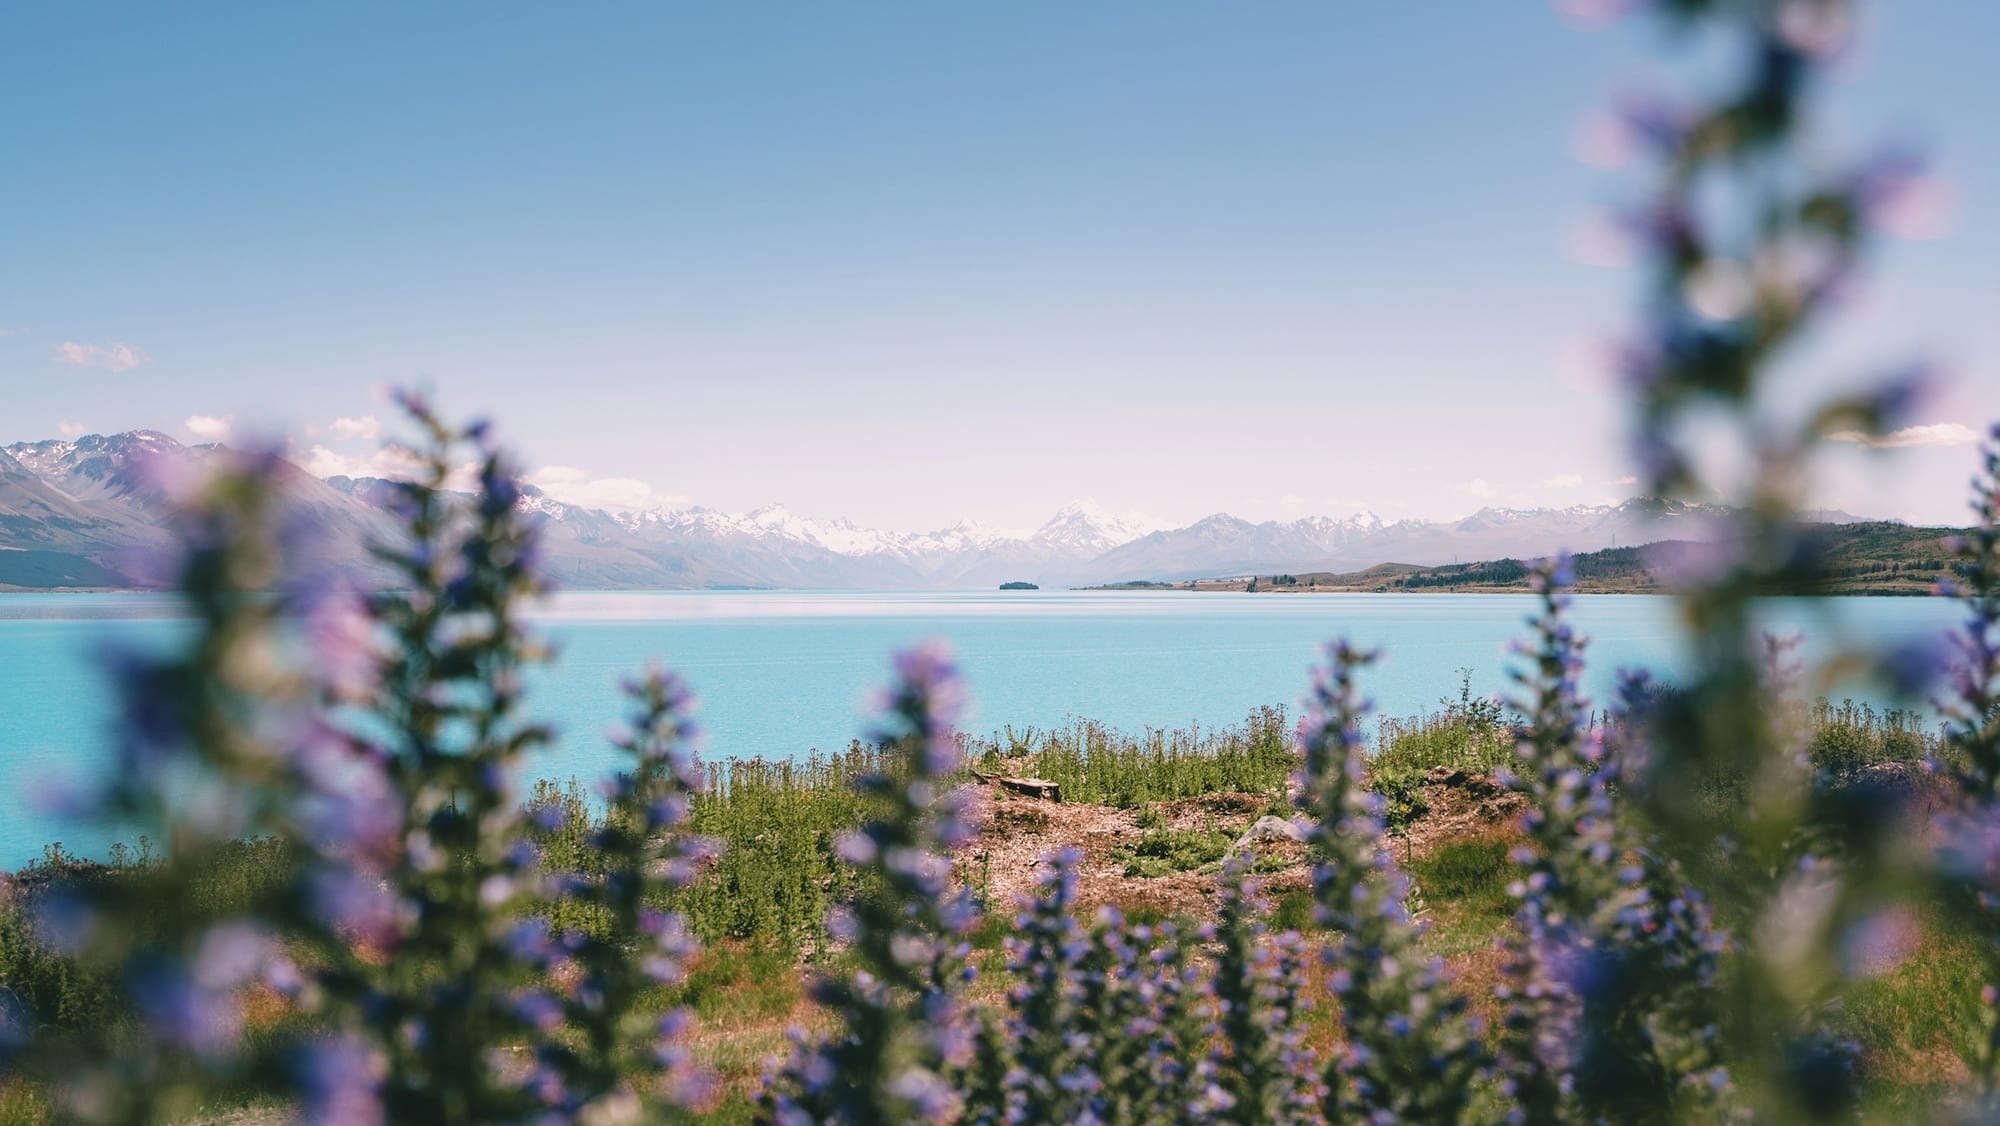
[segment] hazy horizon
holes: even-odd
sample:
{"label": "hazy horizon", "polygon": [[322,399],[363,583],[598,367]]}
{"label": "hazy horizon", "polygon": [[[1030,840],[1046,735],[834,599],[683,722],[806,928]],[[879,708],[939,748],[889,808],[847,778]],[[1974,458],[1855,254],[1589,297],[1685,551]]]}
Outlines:
{"label": "hazy horizon", "polygon": [[[0,54],[0,130],[19,159],[0,191],[0,382],[7,396],[0,443],[146,427],[192,441],[277,433],[314,472],[367,472],[391,416],[378,387],[429,386],[449,411],[490,415],[550,495],[595,507],[695,504],[738,513],[766,505],[903,532],[970,520],[1022,530],[1079,497],[1176,527],[1220,511],[1257,521],[1372,510],[1385,519],[1454,519],[1484,506],[1559,507],[1625,498],[1624,409],[1598,357],[1622,327],[1635,281],[1592,217],[1634,193],[1600,111],[1652,67],[1660,43],[1635,26],[1588,31],[1556,5],[1466,5],[1444,20],[1424,11],[1284,4],[1244,13],[1183,4],[1088,10],[1036,3],[997,9],[638,8],[580,13],[521,7],[189,13],[134,5],[23,10]],[[1839,72],[1827,134],[1837,147],[1909,139],[1935,158],[1942,184],[1878,254],[1865,292],[1786,390],[1846,385],[1922,357],[1947,377],[1896,451],[1830,453],[1818,504],[1918,523],[1960,523],[1975,434],[2000,413],[2000,328],[1986,312],[2000,287],[2000,235],[1983,203],[2000,168],[1980,81],[2000,10],[1917,2],[1879,13]]]}

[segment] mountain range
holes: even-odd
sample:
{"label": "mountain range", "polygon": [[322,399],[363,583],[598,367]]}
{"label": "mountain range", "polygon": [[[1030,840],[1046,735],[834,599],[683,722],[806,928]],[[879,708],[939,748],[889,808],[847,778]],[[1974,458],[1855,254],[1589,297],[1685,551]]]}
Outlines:
{"label": "mountain range", "polygon": [[[1218,512],[1180,528],[1157,527],[1083,501],[1068,505],[1031,533],[1006,533],[971,521],[923,534],[864,529],[844,520],[806,518],[775,505],[738,515],[697,507],[618,513],[561,502],[529,486],[520,504],[543,528],[545,567],[563,589],[831,588],[990,588],[1016,579],[1052,586],[1186,579],[1284,571],[1351,571],[1382,563],[1430,565],[1589,550],[1666,539],[1699,539],[1725,510],[1652,499],[1552,509],[1484,508],[1458,521],[1385,520],[1373,515],[1254,522]],[[160,481],[179,471],[194,471],[216,447],[182,445],[164,434],[144,431],[19,443],[0,449],[0,588],[157,587],[165,582],[166,496]],[[374,478],[316,478],[291,465],[281,477],[293,524],[318,533],[315,553],[324,567],[369,573],[368,544],[393,534],[383,503],[386,483]],[[1826,514],[1826,523],[1853,522],[1846,514]]]}

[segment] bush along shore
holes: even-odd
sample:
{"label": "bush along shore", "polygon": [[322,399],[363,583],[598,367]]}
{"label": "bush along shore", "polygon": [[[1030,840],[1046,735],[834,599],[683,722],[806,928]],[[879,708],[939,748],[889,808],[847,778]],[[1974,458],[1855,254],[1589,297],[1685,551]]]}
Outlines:
{"label": "bush along shore", "polygon": [[[512,464],[483,424],[457,428],[408,395],[412,475],[393,489],[395,591],[360,594],[307,574],[313,526],[285,511],[283,470],[269,452],[218,449],[205,481],[170,479],[189,627],[170,649],[121,656],[115,769],[77,803],[149,835],[137,858],[96,870],[54,854],[19,878],[0,917],[0,1117],[119,1123],[267,1119],[335,1123],[752,1119],[781,1123],[1987,1121],[2000,1109],[2000,434],[1983,454],[1970,531],[1947,546],[1964,622],[1949,647],[1846,652],[1817,670],[1755,627],[1754,599],[1810,581],[1819,563],[1798,521],[1816,445],[1833,436],[1885,442],[1918,395],[1907,378],[1866,394],[1771,408],[1767,375],[1852,287],[1877,217],[1915,178],[1899,155],[1838,167],[1806,135],[1818,73],[1847,6],[1680,1],[1653,14],[1742,46],[1733,78],[1710,64],[1684,104],[1636,114],[1651,187],[1637,232],[1648,294],[1620,355],[1639,490],[1652,497],[1725,501],[1732,534],[1677,561],[1672,584],[1687,658],[1671,688],[1630,676],[1600,711],[1578,696],[1586,644],[1565,618],[1572,572],[1558,559],[1529,568],[1540,607],[1524,629],[1504,707],[1462,698],[1437,716],[1372,727],[1362,695],[1374,654],[1330,643],[1296,722],[1264,712],[1228,736],[1122,738],[1093,727],[975,747],[957,734],[961,683],[941,646],[899,654],[862,749],[821,764],[698,767],[688,687],[660,669],[631,680],[620,772],[584,792],[508,785],[548,732],[523,711],[522,672],[545,656],[522,611],[541,592],[536,537]],[[1846,706],[1795,706],[1829,669],[1942,713],[1941,730]],[[974,777],[969,760],[1061,784],[1064,802],[1022,798]]]}

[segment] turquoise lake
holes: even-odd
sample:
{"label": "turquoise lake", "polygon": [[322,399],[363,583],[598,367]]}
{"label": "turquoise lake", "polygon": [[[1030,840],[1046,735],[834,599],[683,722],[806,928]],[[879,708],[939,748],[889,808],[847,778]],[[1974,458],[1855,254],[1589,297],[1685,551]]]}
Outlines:
{"label": "turquoise lake", "polygon": [[[531,681],[530,710],[559,727],[560,741],[529,767],[534,776],[594,779],[614,763],[603,732],[623,714],[619,679],[657,659],[685,675],[700,695],[705,757],[793,757],[843,746],[863,729],[870,690],[885,680],[889,652],[922,638],[945,638],[956,650],[974,701],[965,728],[979,733],[1090,717],[1124,728],[1235,724],[1258,704],[1297,704],[1321,643],[1340,635],[1387,654],[1363,682],[1382,713],[1413,714],[1456,692],[1460,667],[1472,670],[1474,691],[1490,695],[1506,688],[1506,641],[1521,636],[1535,602],[1527,595],[1260,595],[1163,592],[757,592],[573,593],[557,596],[536,616],[559,656]],[[0,595],[0,792],[7,794],[0,824],[0,867],[17,867],[57,839],[71,851],[94,857],[126,833],[63,821],[44,810],[35,795],[53,781],[102,769],[112,699],[97,664],[106,645],[165,643],[179,627],[172,597],[143,594]],[[1957,621],[1958,610],[1939,599],[1774,599],[1769,608],[1771,629],[1803,635],[1808,659],[1846,641],[1890,642],[1938,634]],[[1576,623],[1592,640],[1586,690],[1604,700],[1620,667],[1643,667],[1670,677],[1677,660],[1671,601],[1646,596],[1587,596],[1576,599]],[[1878,695],[1856,684],[1844,692],[1862,700]]]}

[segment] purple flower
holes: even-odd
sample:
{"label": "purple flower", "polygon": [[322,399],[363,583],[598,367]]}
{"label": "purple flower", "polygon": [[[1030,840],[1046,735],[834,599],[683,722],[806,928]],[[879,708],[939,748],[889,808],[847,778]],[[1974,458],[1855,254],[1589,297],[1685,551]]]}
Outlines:
{"label": "purple flower", "polygon": [[379,681],[381,658],[377,648],[377,626],[361,596],[341,590],[314,598],[307,611],[308,638],[313,654],[313,668],[322,686],[334,700],[347,702],[372,700]]}
{"label": "purple flower", "polygon": [[236,1047],[241,1027],[241,1011],[232,989],[212,987],[199,981],[178,961],[159,956],[144,956],[136,960],[127,975],[127,986],[136,1009],[151,1033],[162,1040],[211,1057],[220,1055]]}
{"label": "purple flower", "polygon": [[690,803],[685,795],[675,794],[658,799],[648,807],[648,816],[651,826],[656,829],[675,827],[686,821],[690,812]]}
{"label": "purple flower", "polygon": [[533,917],[523,920],[508,931],[507,946],[512,957],[523,964],[534,965],[544,962],[550,956],[552,948],[549,923],[544,918]]}
{"label": "purple flower", "polygon": [[240,920],[221,924],[209,930],[198,946],[193,967],[194,980],[204,988],[223,990],[232,989],[260,975],[277,950],[273,939],[259,926]]}
{"label": "purple flower", "polygon": [[99,922],[98,913],[80,896],[68,891],[57,890],[43,894],[34,902],[34,926],[37,937],[53,951],[72,956],[80,954],[95,936]]}
{"label": "purple flower", "polygon": [[951,1085],[936,1073],[927,1069],[912,1067],[901,1072],[890,1082],[890,1093],[911,1103],[922,1118],[934,1121],[944,1120],[957,1099]]}
{"label": "purple flower", "polygon": [[1917,948],[1922,938],[1921,926],[1910,908],[1898,906],[1871,914],[1847,928],[1841,939],[1841,956],[1844,969],[1849,977],[1875,977],[1897,967]]}
{"label": "purple flower", "polygon": [[1882,660],[1881,670],[1888,687],[1901,699],[1920,701],[1928,700],[1932,691],[1950,668],[1951,654],[1948,646],[1937,638],[1920,638],[1902,642],[1894,646]]}
{"label": "purple flower", "polygon": [[1655,570],[1667,586],[1678,588],[1699,587],[1713,582],[1742,564],[1741,541],[1731,538],[1703,541],[1665,541],[1651,546],[1644,552],[1647,564]]}
{"label": "purple flower", "polygon": [[330,925],[364,943],[375,946],[388,946],[400,938],[401,922],[395,898],[384,885],[366,876],[347,869],[329,868],[316,873],[310,881],[312,902],[320,914]]}
{"label": "purple flower", "polygon": [[378,1126],[386,1120],[378,1095],[386,1068],[377,1050],[363,1040],[350,1036],[337,1036],[308,1043],[300,1053],[296,1067],[303,1097],[301,1109],[304,1122],[313,1126]]}
{"label": "purple flower", "polygon": [[562,1022],[563,1012],[561,1004],[546,993],[538,990],[530,990],[516,999],[513,1006],[515,1013],[522,1021],[530,1026],[545,1032],[557,1027]]}
{"label": "purple flower", "polygon": [[877,845],[867,833],[848,831],[839,834],[835,837],[833,848],[835,855],[845,863],[857,866],[866,865],[873,862],[877,854]]}

